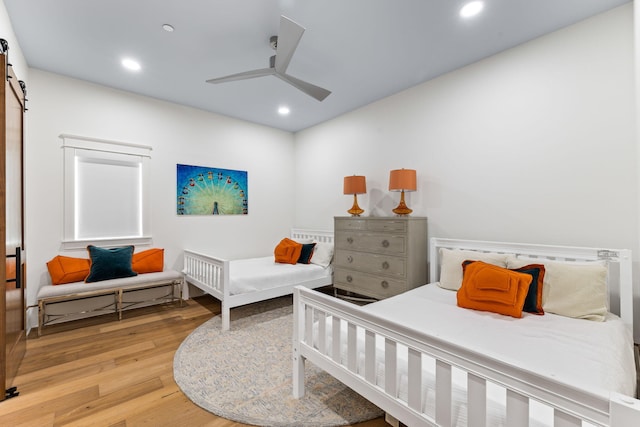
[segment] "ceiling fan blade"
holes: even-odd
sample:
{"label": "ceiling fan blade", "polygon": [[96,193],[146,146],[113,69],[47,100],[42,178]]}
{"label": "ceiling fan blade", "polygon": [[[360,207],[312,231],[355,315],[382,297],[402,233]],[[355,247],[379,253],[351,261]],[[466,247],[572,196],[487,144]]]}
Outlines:
{"label": "ceiling fan blade", "polygon": [[292,85],[293,86],[319,101],[323,101],[327,96],[331,94],[331,91],[325,89],[288,75],[275,72],[275,76],[276,76]]}
{"label": "ceiling fan blade", "polygon": [[305,30],[306,29],[285,16],[281,16],[279,33],[278,35],[276,51],[275,68],[279,73],[284,73],[288,66],[294,53]]}
{"label": "ceiling fan blade", "polygon": [[319,101],[323,101],[331,92],[327,90],[286,74],[285,72],[304,32],[305,28],[285,16],[281,16],[280,25],[280,32],[277,37],[276,52],[275,59],[272,55],[269,68],[259,69],[206,80],[207,83],[221,83],[239,80],[250,79],[270,75],[274,75],[310,96]]}
{"label": "ceiling fan blade", "polygon": [[213,84],[254,78],[276,74],[273,68],[263,68],[265,69],[260,69],[243,72],[222,77],[206,80],[207,83],[213,83]]}

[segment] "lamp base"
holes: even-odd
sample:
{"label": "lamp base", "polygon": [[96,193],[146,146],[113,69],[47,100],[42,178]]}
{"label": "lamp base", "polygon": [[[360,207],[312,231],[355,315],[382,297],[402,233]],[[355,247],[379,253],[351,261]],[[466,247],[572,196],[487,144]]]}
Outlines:
{"label": "lamp base", "polygon": [[358,195],[354,194],[354,202],[352,208],[347,211],[352,216],[360,216],[363,212],[364,214],[364,210],[359,207],[357,201],[357,196]]}
{"label": "lamp base", "polygon": [[404,207],[399,205],[398,207],[393,209],[392,211],[399,216],[407,216],[411,214],[413,212],[412,209],[408,208],[405,205]]}
{"label": "lamp base", "polygon": [[401,198],[398,206],[391,211],[400,216],[406,216],[412,213],[413,211],[412,209],[408,208],[406,204],[405,205],[404,194],[404,189],[401,193]]}

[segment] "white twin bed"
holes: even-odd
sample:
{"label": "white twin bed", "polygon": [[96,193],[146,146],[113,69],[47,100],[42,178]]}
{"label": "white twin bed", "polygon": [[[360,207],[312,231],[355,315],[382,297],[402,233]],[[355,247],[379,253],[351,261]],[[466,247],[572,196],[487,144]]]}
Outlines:
{"label": "white twin bed", "polygon": [[[633,310],[630,251],[440,239],[432,239],[430,250],[430,277],[443,283],[425,285],[400,295],[360,307],[307,289],[297,288],[294,293],[293,390],[295,398],[304,395],[304,361],[308,360],[328,372],[385,411],[389,420],[398,420],[409,426],[431,425],[444,426],[640,426],[640,401],[635,399],[636,379],[632,334]],[[543,295],[550,304],[560,290],[554,282],[560,277],[547,260],[568,262],[583,282],[570,289],[568,302],[588,305],[597,291],[587,285],[588,277],[579,274],[602,262],[610,296],[610,308],[601,309],[603,322],[545,312],[544,316],[524,312],[521,318],[457,307],[455,291],[441,287],[451,271],[441,272],[442,256],[458,250],[471,250],[475,253],[497,253],[529,263],[548,263]],[[568,308],[586,317],[579,306]]]}
{"label": "white twin bed", "polygon": [[231,261],[187,250],[184,251],[184,273],[186,281],[221,301],[222,330],[228,330],[230,326],[230,309],[236,307],[285,295],[292,294],[294,286],[302,286],[312,289],[333,284],[332,268],[329,263],[333,252],[333,232],[298,229],[292,229],[290,238],[294,240],[306,243],[316,242],[316,252],[314,256],[321,255],[323,259],[318,263],[304,264],[286,264],[274,262],[274,255],[263,257],[235,260]]}

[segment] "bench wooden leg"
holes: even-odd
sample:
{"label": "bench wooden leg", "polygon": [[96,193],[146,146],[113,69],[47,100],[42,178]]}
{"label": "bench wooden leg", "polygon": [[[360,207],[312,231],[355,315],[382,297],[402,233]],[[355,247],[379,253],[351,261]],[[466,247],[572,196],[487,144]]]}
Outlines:
{"label": "bench wooden leg", "polygon": [[177,282],[178,290],[178,295],[180,303],[180,304],[181,309],[184,305],[183,304],[183,290],[185,283],[184,284],[184,279],[181,280]]}
{"label": "bench wooden leg", "polygon": [[122,318],[123,297],[123,291],[121,287],[120,289],[116,290],[116,309],[118,316],[118,317],[119,322]]}
{"label": "bench wooden leg", "polygon": [[45,304],[43,300],[38,301],[38,314],[39,320],[38,329],[37,333],[39,338],[41,336],[43,324],[44,322],[45,308]]}

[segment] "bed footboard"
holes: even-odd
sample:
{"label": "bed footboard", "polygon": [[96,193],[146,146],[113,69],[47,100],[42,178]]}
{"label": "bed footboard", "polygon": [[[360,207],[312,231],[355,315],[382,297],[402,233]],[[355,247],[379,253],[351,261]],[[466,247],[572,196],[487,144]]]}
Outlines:
{"label": "bed footboard", "polygon": [[202,254],[184,249],[184,267],[183,272],[185,276],[185,280],[221,301],[222,330],[228,330],[230,326],[230,308],[228,304],[229,290],[229,261],[211,256]]}
{"label": "bed footboard", "polygon": [[[529,426],[529,404],[544,405],[553,413],[553,426],[582,426],[582,420],[595,425],[620,427],[640,424],[640,400],[614,393],[608,399],[493,359],[361,310],[358,306],[298,286],[294,291],[293,396],[300,399],[304,394],[304,363],[307,359],[336,378],[404,424],[414,426],[455,426],[452,416],[452,370],[457,369],[466,373],[467,418],[478,426],[486,425],[487,405],[487,385],[491,383],[506,389],[506,405],[505,426]],[[435,360],[435,382],[427,386],[435,390],[435,406],[427,409],[423,402],[427,385],[423,383],[423,355]],[[384,373],[376,372],[376,353],[380,342],[384,342]],[[398,358],[400,347],[406,355],[406,383],[401,383]]]}

